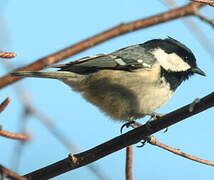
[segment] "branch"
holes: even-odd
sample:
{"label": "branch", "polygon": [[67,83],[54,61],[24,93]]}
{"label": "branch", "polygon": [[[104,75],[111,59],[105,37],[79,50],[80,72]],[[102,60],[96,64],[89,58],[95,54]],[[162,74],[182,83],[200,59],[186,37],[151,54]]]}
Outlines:
{"label": "branch", "polygon": [[0,113],[3,112],[5,108],[6,108],[10,101],[10,98],[8,96],[0,105]]}
{"label": "branch", "polygon": [[16,53],[10,52],[0,52],[0,58],[12,58],[16,57]]}
{"label": "branch", "polygon": [[204,164],[212,166],[214,166],[214,162],[213,162],[206,160],[190,155],[183,152],[178,149],[173,148],[169,146],[158,141],[156,138],[152,137],[151,137],[148,142],[153,145],[157,146],[166,150],[173,153],[188,159]]}
{"label": "branch", "polygon": [[[26,109],[28,109],[29,113],[32,115],[44,124],[47,128],[59,141],[60,142],[71,152],[77,152],[78,150],[77,146],[73,143],[72,144],[71,140],[66,137],[63,132],[59,130],[59,129],[51,120],[47,115],[41,112],[37,109],[29,102],[28,102],[24,104]],[[91,164],[87,165],[87,167],[98,179],[103,180],[109,180],[109,177],[103,172],[101,170],[96,164]]]}
{"label": "branch", "polygon": [[[1,129],[1,126],[0,128],[0,136],[2,136],[13,139],[23,140],[27,140],[29,139],[28,136],[21,134],[12,133]],[[9,104],[10,100],[11,99],[7,98],[0,104],[0,113],[5,109],[8,104]]]}
{"label": "branch", "polygon": [[[214,55],[214,50],[213,52],[214,47],[213,43],[204,31],[203,32],[201,28],[193,19],[193,18],[185,18],[181,19],[185,26],[187,26],[195,37],[204,48],[209,54],[211,58],[212,59]],[[172,8],[176,8],[178,6],[176,1],[174,0],[160,0],[169,7]],[[197,12],[197,9],[196,10]]]}
{"label": "branch", "polygon": [[[28,136],[21,134],[12,133],[7,131],[5,131],[0,128],[0,136],[2,136],[13,139],[23,140],[27,140],[28,138]],[[5,109],[8,104],[9,104],[10,100],[11,99],[7,98],[0,104],[0,113]]]}
{"label": "branch", "polygon": [[196,15],[194,16],[196,16],[202,20],[202,21],[206,22],[212,26],[214,29],[214,19],[210,19],[202,15],[197,11],[199,10],[196,10],[194,14]]}
{"label": "branch", "polygon": [[27,135],[15,133],[9,132],[4,130],[0,130],[0,136],[3,136],[11,139],[24,140],[28,140],[29,138]]}
{"label": "branch", "polygon": [[[150,136],[145,140],[147,141],[143,140],[145,141],[141,144],[143,145],[137,146],[140,147],[144,146],[145,142],[147,142],[151,144],[152,145],[154,145],[168,151],[180,156],[181,156],[190,160],[191,160],[204,164],[212,166],[214,166],[214,162],[213,162],[199,158],[195,156],[190,155],[183,152],[178,149],[174,148],[162,143],[155,138],[154,136]],[[136,128],[142,126],[142,124],[137,122],[134,123],[129,125],[133,128]],[[198,102],[196,100],[189,109],[191,112],[191,108],[195,106],[193,105]]]}
{"label": "branch", "polygon": [[[103,32],[82,41],[48,56],[47,56],[36,61],[24,67],[19,68],[13,71],[13,72],[20,71],[26,71],[39,70],[50,65],[58,62],[69,57],[85,50],[101,43],[108,40],[127,33],[155,25],[171,20],[182,17],[186,16],[193,15],[195,10],[200,8],[204,5],[203,4],[192,2],[182,7],[172,10],[153,16],[144,19],[140,19],[135,21],[123,24],[121,24]],[[0,78],[0,88],[2,88],[21,79],[22,78],[15,77],[10,75],[12,74],[8,74]]]}
{"label": "branch", "polygon": [[15,180],[27,180],[27,178],[23,177],[12,171],[6,168],[1,165],[0,166],[0,172],[4,177],[4,175],[8,178]]}
{"label": "branch", "polygon": [[25,175],[28,178],[32,180],[46,179],[51,178],[71,170],[78,168],[95,161],[110,154],[128,146],[136,143],[143,139],[144,139],[152,134],[157,132],[183,120],[187,118],[203,111],[214,106],[214,91],[208,95],[200,100],[199,102],[195,104],[191,112],[188,108],[193,107],[192,103],[189,104],[160,118],[156,120],[151,122],[148,129],[148,125],[144,125],[138,128],[132,130],[107,142],[97,146],[91,149],[81,153],[72,155],[60,161]]}
{"label": "branch", "polygon": [[133,161],[133,150],[132,146],[127,146],[126,151],[126,169],[125,167],[126,180],[133,180],[132,170],[133,168],[132,169]]}
{"label": "branch", "polygon": [[191,1],[202,3],[207,4],[211,6],[214,6],[214,1],[212,0],[193,0]]}

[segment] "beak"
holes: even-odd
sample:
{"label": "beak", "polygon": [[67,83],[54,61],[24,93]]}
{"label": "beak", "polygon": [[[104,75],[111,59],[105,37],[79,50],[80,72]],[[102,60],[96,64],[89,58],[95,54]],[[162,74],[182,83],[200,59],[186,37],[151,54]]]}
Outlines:
{"label": "beak", "polygon": [[193,68],[192,71],[194,73],[196,73],[203,76],[207,76],[206,75],[200,68],[196,67],[197,68]]}

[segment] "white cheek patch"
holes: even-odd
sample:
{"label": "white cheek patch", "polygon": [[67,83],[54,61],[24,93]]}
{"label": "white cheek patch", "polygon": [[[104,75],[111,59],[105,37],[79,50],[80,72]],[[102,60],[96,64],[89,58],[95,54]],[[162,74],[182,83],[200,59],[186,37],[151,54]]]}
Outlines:
{"label": "white cheek patch", "polygon": [[185,71],[191,68],[189,64],[187,63],[180,57],[176,54],[175,53],[167,54],[164,50],[160,49],[155,49],[152,53],[156,58],[157,60],[164,69],[166,70],[175,71],[173,72]]}

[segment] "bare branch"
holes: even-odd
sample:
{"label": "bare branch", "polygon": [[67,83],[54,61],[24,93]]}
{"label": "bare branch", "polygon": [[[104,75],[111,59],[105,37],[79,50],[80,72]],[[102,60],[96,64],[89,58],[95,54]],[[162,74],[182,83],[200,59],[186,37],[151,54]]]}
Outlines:
{"label": "bare branch", "polygon": [[146,124],[141,126],[111,140],[79,154],[69,155],[69,157],[48,166],[35,171],[31,173],[24,175],[32,180],[45,179],[51,178],[71,170],[78,168],[95,161],[101,158],[119,150],[123,148],[136,143],[143,139],[144,139],[152,134],[157,132],[183,120],[187,118],[203,111],[214,106],[214,92],[211,93],[203,98],[194,106],[193,111],[189,111],[189,107],[192,107],[192,103],[189,104],[181,108],[155,120],[150,122],[150,129]]}
{"label": "bare branch", "polygon": [[15,133],[9,132],[4,130],[0,130],[0,136],[3,136],[11,139],[24,140],[28,140],[29,138],[27,135]]}
{"label": "bare branch", "polygon": [[152,136],[149,140],[149,143],[153,145],[157,146],[166,150],[173,153],[188,159],[204,164],[212,166],[214,166],[214,162],[213,162],[206,160],[190,155],[183,152],[178,149],[173,148],[167,145],[162,143],[155,138],[153,137]]}
{"label": "bare branch", "polygon": [[196,10],[194,14],[195,14],[195,16],[199,17],[202,21],[207,22],[209,24],[213,27],[214,27],[214,19],[210,19],[202,15]]}
{"label": "bare branch", "polygon": [[[57,127],[51,120],[47,115],[41,112],[30,104],[29,105],[29,101],[28,104],[25,104],[26,108],[29,109],[29,112],[45,125],[49,131],[50,132],[51,132],[53,136],[57,138],[66,148],[72,152],[77,152],[78,148],[77,147],[74,143],[70,142],[72,141],[66,137],[63,132],[58,129]],[[94,164],[90,164],[86,166],[98,179],[103,180],[109,180],[109,177],[103,172],[102,172],[100,168]]]}
{"label": "bare branch", "polygon": [[[38,110],[33,104],[30,99],[29,90],[27,93],[24,89],[24,87],[19,84],[14,86],[14,89],[18,96],[23,106],[23,113],[20,120],[19,125],[19,130],[18,132],[24,133],[26,130],[27,117],[31,115],[33,116],[43,123],[52,134],[71,152],[77,152],[78,150],[77,146],[69,139],[64,135],[64,134],[53,122],[46,114]],[[13,168],[17,171],[19,164],[23,146],[24,141],[20,141],[15,148],[14,155],[12,156],[12,160]],[[105,180],[110,179],[107,175],[107,174],[102,171],[96,164],[91,164],[87,166],[92,173],[99,179],[101,180]]]}
{"label": "bare branch", "polygon": [[193,0],[191,1],[202,3],[207,4],[211,6],[214,6],[214,1],[212,0]]}
{"label": "bare branch", "polygon": [[133,180],[132,170],[133,160],[133,150],[132,146],[128,146],[126,149],[126,166],[125,170],[126,180]]}
{"label": "bare branch", "polygon": [[23,177],[12,171],[6,168],[1,165],[0,166],[0,172],[1,174],[6,176],[6,177],[11,179],[14,180],[27,180],[27,178]]}
{"label": "bare branch", "polygon": [[[172,10],[153,16],[144,19],[140,19],[135,21],[123,24],[121,24],[112,28],[87,39],[73,45],[69,47],[59,51],[55,53],[40,59],[24,67],[16,69],[12,72],[21,71],[26,71],[39,70],[50,65],[58,62],[69,57],[85,50],[103,42],[121,35],[134,31],[162,23],[167,21],[186,16],[193,15],[195,10],[200,8],[204,5],[203,4],[192,2],[188,4],[179,8]],[[21,79],[21,78],[11,76],[11,74],[8,74],[0,78],[0,88],[2,88],[12,83]]]}
{"label": "bare branch", "polygon": [[[22,140],[28,140],[29,137],[23,134],[19,134],[13,133],[3,130],[0,128],[0,136],[2,136],[13,139]],[[8,104],[9,104],[10,100],[11,99],[7,98],[0,104],[0,112],[1,112],[5,109]]]}
{"label": "bare branch", "polygon": [[5,108],[6,108],[10,101],[10,98],[8,96],[0,105],[0,113],[3,112]]}
{"label": "bare branch", "polygon": [[[193,19],[193,18],[188,17],[190,18],[181,19],[185,26],[190,29],[192,33],[199,42],[209,54],[211,58],[212,59],[214,55],[214,50],[213,52],[214,46],[214,44],[213,43],[207,35],[207,34],[204,33],[201,28]],[[176,1],[174,0],[161,0],[162,2],[171,8],[176,8],[178,5]],[[198,11],[196,8],[195,11]]]}
{"label": "bare branch", "polygon": [[[195,156],[190,155],[180,151],[179,149],[174,148],[162,143],[163,142],[158,141],[154,136],[149,136],[146,141],[147,142],[151,144],[166,150],[175,154],[181,156],[190,160],[191,160],[204,164],[212,166],[214,166],[214,162],[213,162],[199,158]],[[135,128],[142,126],[142,124],[137,122],[134,123],[129,125],[132,127]],[[192,107],[194,107],[194,103],[196,102],[197,104],[197,102],[196,100],[193,104],[192,102]],[[190,111],[192,110],[190,106]],[[142,145],[141,146],[142,148]]]}
{"label": "bare branch", "polygon": [[16,57],[16,53],[10,52],[0,52],[0,58],[12,58]]}

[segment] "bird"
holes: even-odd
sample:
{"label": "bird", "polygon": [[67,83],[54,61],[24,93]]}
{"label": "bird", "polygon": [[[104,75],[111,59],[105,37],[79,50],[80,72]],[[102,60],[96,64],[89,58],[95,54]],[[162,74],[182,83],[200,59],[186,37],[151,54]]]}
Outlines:
{"label": "bird", "polygon": [[63,82],[69,86],[75,91],[81,93],[84,98],[91,103],[96,106],[107,115],[111,117],[111,119],[126,122],[134,121],[147,115],[151,115],[159,108],[166,104],[166,103],[172,96],[177,88],[186,80],[194,74],[205,76],[205,73],[197,66],[196,59],[192,51],[184,44],[170,37],[162,39],[152,39],[141,44],[133,45],[123,48],[108,54],[99,54],[94,56],[90,56],[65,64],[54,65],[53,68],[60,68],[56,71],[21,71],[12,73],[13,76],[26,77],[48,78],[57,79]]}

